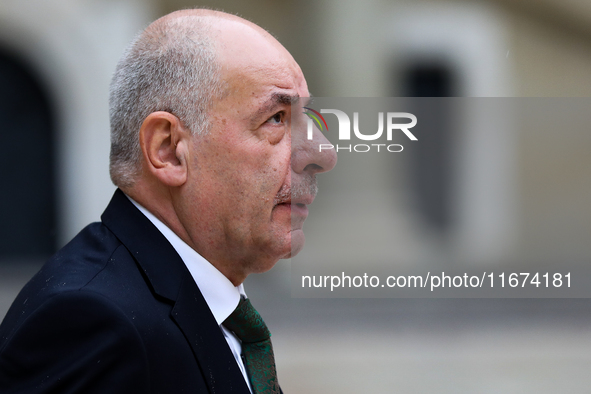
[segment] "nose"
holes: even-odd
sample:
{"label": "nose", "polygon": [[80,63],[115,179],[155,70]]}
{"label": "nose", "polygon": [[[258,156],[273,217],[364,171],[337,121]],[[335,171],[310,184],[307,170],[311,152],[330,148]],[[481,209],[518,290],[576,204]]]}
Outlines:
{"label": "nose", "polygon": [[312,175],[319,173],[327,172],[333,169],[337,161],[337,156],[334,149],[330,143],[318,128],[314,127],[312,138],[310,140],[307,132],[304,127],[291,128],[292,129],[292,136],[291,140],[292,146],[291,165],[294,172],[298,174],[305,173]]}

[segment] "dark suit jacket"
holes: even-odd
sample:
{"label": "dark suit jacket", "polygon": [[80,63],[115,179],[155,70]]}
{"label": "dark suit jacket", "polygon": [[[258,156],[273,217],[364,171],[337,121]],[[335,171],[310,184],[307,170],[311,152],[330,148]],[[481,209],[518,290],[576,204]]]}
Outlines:
{"label": "dark suit jacket", "polygon": [[118,189],[102,217],[102,222],[89,225],[45,264],[41,270],[24,288],[14,302],[0,327],[0,393],[249,393],[248,388],[222,333],[197,286],[180,258],[171,245],[139,210]]}

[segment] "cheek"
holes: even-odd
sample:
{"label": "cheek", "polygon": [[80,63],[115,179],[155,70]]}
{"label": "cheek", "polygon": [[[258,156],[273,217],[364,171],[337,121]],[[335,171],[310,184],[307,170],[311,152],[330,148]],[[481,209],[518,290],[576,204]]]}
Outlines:
{"label": "cheek", "polygon": [[[253,232],[265,232],[265,229],[260,227],[272,221],[272,214],[275,198],[282,186],[289,183],[291,150],[288,141],[283,141],[274,146],[265,141],[251,139],[242,141],[238,144],[232,144],[226,139],[209,141],[206,147],[208,154],[202,156],[197,163],[197,170],[206,172],[204,178],[208,186],[209,193],[218,203],[211,201],[207,204],[217,205],[218,215],[220,209],[230,214],[225,217],[235,222],[234,226],[238,225],[242,231],[254,226]],[[231,222],[225,225],[232,226]]]}
{"label": "cheek", "polygon": [[236,182],[240,184],[245,193],[245,197],[250,199],[253,198],[260,203],[267,204],[272,208],[273,207],[275,198],[282,187],[289,185],[290,165],[290,154],[288,149],[263,149],[265,150],[243,153],[257,160],[250,160],[244,163],[243,167],[239,168],[236,175]]}

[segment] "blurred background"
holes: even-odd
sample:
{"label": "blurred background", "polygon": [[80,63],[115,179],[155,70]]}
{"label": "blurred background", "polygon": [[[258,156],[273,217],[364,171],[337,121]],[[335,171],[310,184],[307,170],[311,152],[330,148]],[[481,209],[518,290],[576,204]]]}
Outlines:
{"label": "blurred background", "polygon": [[[4,185],[0,197],[0,318],[4,315],[18,291],[48,257],[87,224],[98,220],[114,189],[108,177],[108,85],[117,61],[135,34],[158,16],[180,8],[204,6],[238,14],[271,31],[299,62],[314,96],[371,97],[587,97],[591,96],[591,3],[577,0],[484,0],[480,1],[330,0],[313,1],[227,0],[194,2],[182,0],[0,0],[0,130],[6,144],[0,160],[0,175]],[[247,279],[246,289],[273,332],[280,381],[286,393],[585,393],[591,385],[591,306],[588,299],[292,299],[289,261],[282,261],[268,273]],[[425,262],[434,265],[460,261],[486,268],[496,264],[588,264],[591,259],[591,154],[591,135],[583,129],[545,128],[533,124],[464,135],[463,142],[446,151],[444,135],[436,154],[419,155],[413,165],[384,166],[365,173],[369,181],[393,191],[392,212],[398,213],[388,227],[400,239],[391,260],[406,264]],[[338,197],[339,184],[347,181],[347,174],[321,177],[321,191],[310,215],[319,214]],[[418,173],[437,175],[432,185],[409,181]],[[414,194],[422,201],[411,203],[397,196]],[[448,204],[449,196],[460,196],[461,205]]]}

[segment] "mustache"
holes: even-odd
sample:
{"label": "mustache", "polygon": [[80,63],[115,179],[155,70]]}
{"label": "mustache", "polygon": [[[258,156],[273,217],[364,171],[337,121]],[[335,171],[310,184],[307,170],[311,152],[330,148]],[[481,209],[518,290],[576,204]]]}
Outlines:
{"label": "mustache", "polygon": [[318,188],[317,184],[316,175],[312,175],[306,174],[298,183],[289,185],[283,185],[273,200],[275,205],[296,200],[303,196],[311,196],[315,197],[318,192]]}

